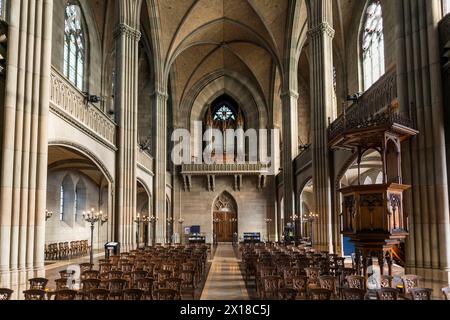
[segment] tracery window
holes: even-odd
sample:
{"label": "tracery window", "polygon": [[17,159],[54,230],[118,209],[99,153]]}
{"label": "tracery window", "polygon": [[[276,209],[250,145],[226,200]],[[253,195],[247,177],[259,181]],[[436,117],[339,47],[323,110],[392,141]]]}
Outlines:
{"label": "tracery window", "polygon": [[361,42],[362,46],[363,73],[364,77],[364,90],[369,89],[385,72],[384,38],[382,9],[380,1],[372,1],[369,4],[366,10],[364,20],[362,32],[362,38]]}
{"label": "tracery window", "polygon": [[223,105],[224,106],[219,107],[215,113],[214,116],[214,121],[227,121],[231,119],[232,120],[236,120],[236,117],[233,111],[227,106]]}
{"label": "tracery window", "polygon": [[85,72],[87,51],[86,44],[86,38],[84,28],[83,17],[81,7],[75,2],[69,2],[65,10],[65,25],[64,48],[64,64],[63,68],[64,76],[80,90],[84,90],[84,78]]}

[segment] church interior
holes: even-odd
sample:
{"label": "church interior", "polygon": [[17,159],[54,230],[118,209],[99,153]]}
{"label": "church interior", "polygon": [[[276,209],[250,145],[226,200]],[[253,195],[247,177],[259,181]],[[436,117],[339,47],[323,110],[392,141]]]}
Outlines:
{"label": "church interior", "polygon": [[450,9],[449,0],[16,0],[0,0],[0,300],[450,300],[450,196]]}

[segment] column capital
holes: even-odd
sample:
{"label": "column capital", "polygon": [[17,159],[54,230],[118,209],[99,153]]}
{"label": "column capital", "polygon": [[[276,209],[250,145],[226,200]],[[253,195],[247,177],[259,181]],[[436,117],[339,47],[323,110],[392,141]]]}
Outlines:
{"label": "column capital", "polygon": [[116,26],[114,31],[113,34],[114,39],[115,39],[123,34],[129,37],[135,39],[133,40],[139,41],[141,37],[141,33],[140,31],[135,29],[124,23],[121,23]]}
{"label": "column capital", "polygon": [[298,99],[299,97],[299,93],[297,91],[291,90],[288,90],[281,92],[280,96],[282,99],[287,97],[288,98],[293,98]]}
{"label": "column capital", "polygon": [[308,36],[313,39],[323,34],[325,34],[331,38],[334,38],[335,32],[335,31],[328,22],[322,22],[310,28],[310,30],[308,30]]}
{"label": "column capital", "polygon": [[153,96],[158,99],[163,99],[167,100],[169,97],[168,93],[167,92],[159,91],[161,90],[156,90],[151,93],[151,96]]}

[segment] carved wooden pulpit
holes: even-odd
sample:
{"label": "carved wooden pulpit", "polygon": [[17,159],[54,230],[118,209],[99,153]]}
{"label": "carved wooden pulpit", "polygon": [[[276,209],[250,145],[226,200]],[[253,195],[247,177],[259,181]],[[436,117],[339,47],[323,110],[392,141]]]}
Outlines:
{"label": "carved wooden pulpit", "polygon": [[356,267],[361,274],[367,277],[367,269],[372,263],[372,258],[377,258],[383,275],[386,261],[389,267],[389,275],[392,275],[392,249],[408,236],[407,218],[403,208],[403,193],[411,187],[403,184],[401,170],[401,142],[417,134],[409,120],[403,118],[391,108],[369,118],[349,120],[344,118],[340,130],[335,130],[330,138],[330,148],[335,149],[343,149],[350,150],[357,154],[359,174],[363,155],[370,150],[374,150],[380,153],[382,161],[383,183],[371,185],[353,185],[339,190],[343,195],[342,234],[349,237],[356,247]]}

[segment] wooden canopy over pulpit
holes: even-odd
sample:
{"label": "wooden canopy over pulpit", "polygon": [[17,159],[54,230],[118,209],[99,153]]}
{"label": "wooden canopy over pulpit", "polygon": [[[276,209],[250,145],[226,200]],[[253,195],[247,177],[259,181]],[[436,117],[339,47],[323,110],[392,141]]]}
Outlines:
{"label": "wooden canopy over pulpit", "polygon": [[[389,275],[392,275],[392,249],[408,236],[407,214],[403,211],[403,193],[411,187],[403,184],[401,170],[401,142],[406,140],[418,134],[410,122],[390,109],[368,118],[347,120],[344,113],[341,127],[331,133],[330,138],[330,148],[350,150],[356,153],[358,165],[358,179],[359,183],[339,190],[343,196],[342,211],[342,234],[349,237],[356,247],[356,267],[361,274],[367,277],[367,267],[372,264],[373,258],[377,258],[383,275],[386,261],[389,267]],[[361,185],[361,162],[364,154],[370,150],[375,150],[380,153],[382,161],[383,184]]]}

